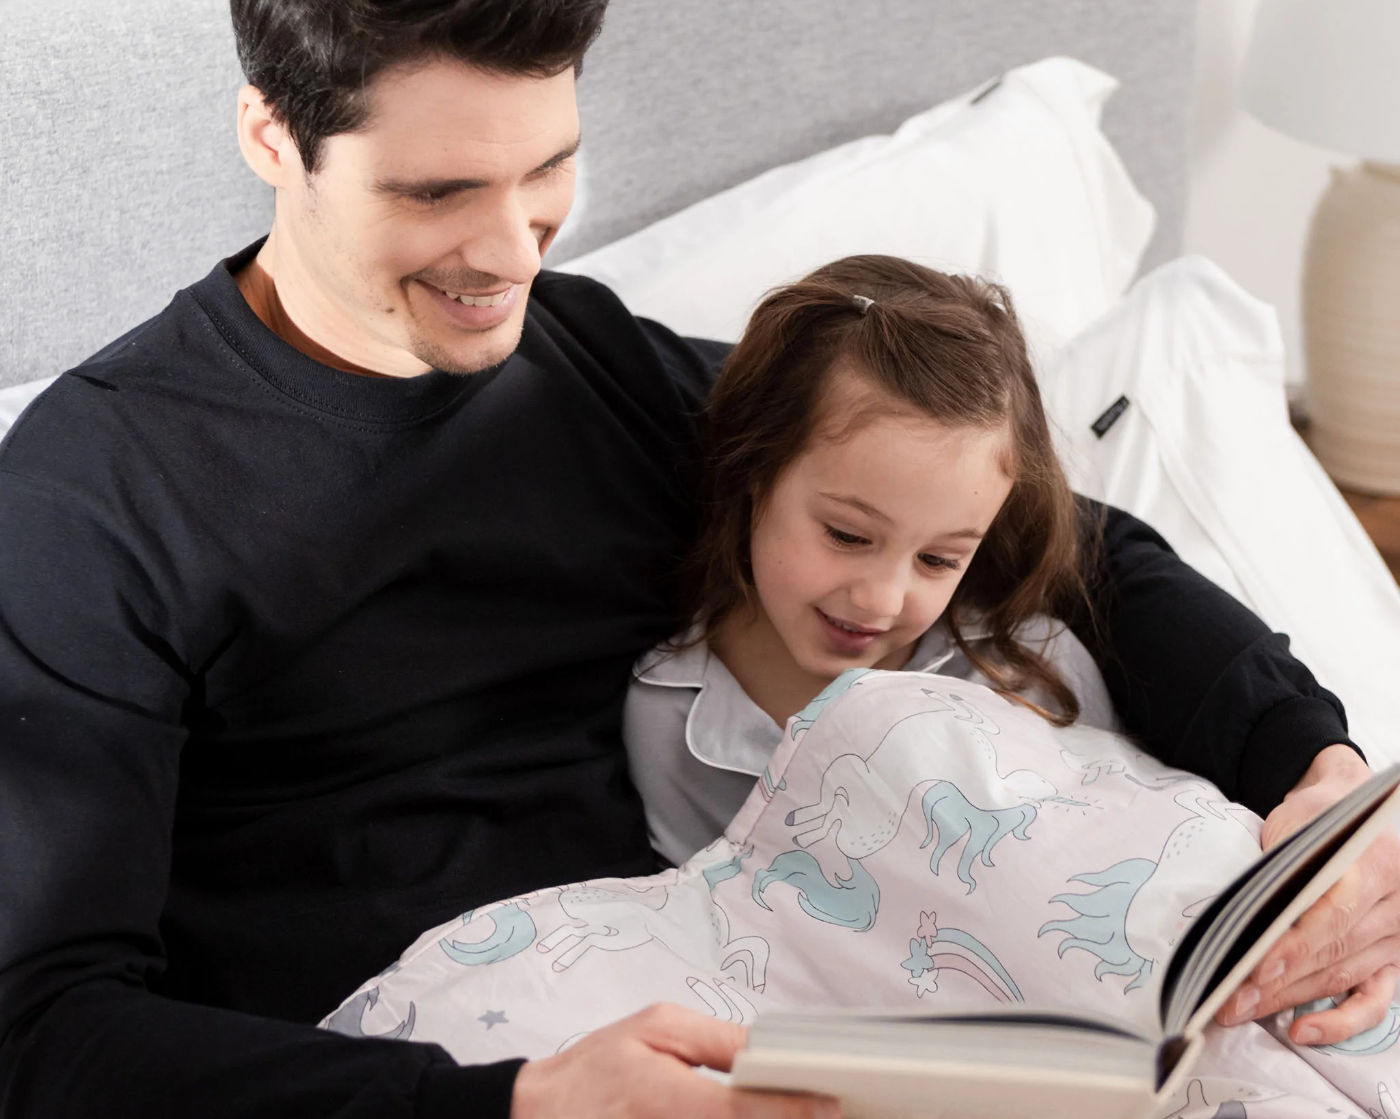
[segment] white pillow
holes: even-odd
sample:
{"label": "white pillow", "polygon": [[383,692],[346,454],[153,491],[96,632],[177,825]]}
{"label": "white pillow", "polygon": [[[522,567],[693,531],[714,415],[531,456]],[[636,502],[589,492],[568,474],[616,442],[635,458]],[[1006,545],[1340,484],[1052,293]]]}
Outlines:
{"label": "white pillow", "polygon": [[779,168],[703,201],[628,237],[557,267],[595,277],[612,287],[632,310],[690,335],[735,341],[762,292],[845,255],[874,251],[902,256],[948,271],[979,273],[1010,285],[1036,354],[1043,357],[1110,307],[1129,285],[1153,230],[1154,214],[1098,127],[1103,104],[1119,83],[1074,59],[1053,58],[1009,71],[996,87],[949,101],[906,121],[893,135],[867,137]]}
{"label": "white pillow", "polygon": [[[1400,689],[1395,688],[1394,667],[1400,664],[1400,590],[1358,521],[1289,423],[1284,388],[1284,354],[1276,315],[1204,258],[1182,258],[1142,278],[1115,309],[1068,344],[1042,372],[1042,387],[1075,489],[1129,510],[1157,528],[1181,556],[1255,610],[1272,628],[1290,635],[1295,652],[1347,707],[1350,731],[1374,764],[1400,758]],[[1122,396],[1129,405],[1099,438],[1092,426]]]}

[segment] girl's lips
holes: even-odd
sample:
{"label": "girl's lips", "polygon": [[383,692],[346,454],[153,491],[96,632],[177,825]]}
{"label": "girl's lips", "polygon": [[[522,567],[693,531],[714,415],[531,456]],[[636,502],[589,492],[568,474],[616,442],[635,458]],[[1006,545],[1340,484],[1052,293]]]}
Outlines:
{"label": "girl's lips", "polygon": [[849,623],[840,623],[818,608],[815,608],[827,641],[837,652],[853,655],[865,652],[884,631],[861,629],[857,631],[844,627]]}

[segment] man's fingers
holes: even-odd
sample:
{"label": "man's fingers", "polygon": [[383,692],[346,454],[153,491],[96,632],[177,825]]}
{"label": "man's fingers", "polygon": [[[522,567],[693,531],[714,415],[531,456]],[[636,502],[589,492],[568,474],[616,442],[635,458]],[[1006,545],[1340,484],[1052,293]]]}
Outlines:
{"label": "man's fingers", "polygon": [[[708,1079],[699,1088],[694,1082],[702,1078],[682,1065],[675,1065],[666,1079],[675,1092],[675,1107],[665,1107],[660,1114],[714,1117],[718,1119],[838,1119],[839,1109],[834,1101],[823,1097],[783,1093],[735,1091]],[[743,1026],[725,1022],[669,1004],[657,1004],[624,1021],[635,1024],[636,1036],[656,1051],[674,1057],[688,1065],[700,1065],[728,1072],[738,1051],[747,1042],[748,1030]]]}
{"label": "man's fingers", "polygon": [[[1319,966],[1314,970],[1295,979],[1276,978],[1262,985],[1248,982],[1228,1001],[1217,1016],[1217,1022],[1226,1026],[1264,1017],[1319,998],[1341,996],[1358,987],[1400,959],[1400,923],[1377,920],[1378,929],[1386,935],[1371,940],[1375,930],[1365,930],[1356,939],[1369,939],[1369,943],[1353,955]],[[1327,959],[1333,959],[1335,954],[1327,953]]]}
{"label": "man's fingers", "polygon": [[1388,836],[1374,844],[1280,939],[1255,970],[1249,982],[1266,994],[1359,954],[1400,927],[1400,893],[1395,890],[1400,874],[1395,859],[1396,846]]}
{"label": "man's fingers", "polygon": [[1400,979],[1400,968],[1393,965],[1386,967],[1358,986],[1334,1008],[1298,1016],[1288,1030],[1290,1038],[1299,1045],[1321,1045],[1338,1044],[1379,1024],[1384,1018],[1394,998],[1397,983]]}
{"label": "man's fingers", "polygon": [[517,1075],[512,1101],[512,1119],[549,1119],[565,1113],[580,1119],[797,1119],[837,1119],[839,1112],[833,1100],[813,1096],[739,1092],[695,1070],[694,1064],[729,1070],[735,1055],[747,1040],[746,1028],[676,1006],[656,1005],[597,1031],[555,1056],[525,1063]]}
{"label": "man's fingers", "polygon": [[1400,933],[1375,942],[1362,952],[1286,985],[1265,990],[1252,1016],[1258,1018],[1317,999],[1331,997],[1340,999],[1350,991],[1359,989],[1394,966],[1400,955]]}

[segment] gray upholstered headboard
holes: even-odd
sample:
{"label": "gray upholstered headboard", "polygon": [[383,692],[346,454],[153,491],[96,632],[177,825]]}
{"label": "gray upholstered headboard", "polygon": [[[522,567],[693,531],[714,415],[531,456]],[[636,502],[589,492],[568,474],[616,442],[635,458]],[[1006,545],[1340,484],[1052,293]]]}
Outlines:
{"label": "gray upholstered headboard", "polygon": [[[1159,226],[1147,263],[1159,261],[1177,250],[1184,198],[1186,123],[1194,6],[1182,0],[689,0],[613,0],[604,34],[588,58],[580,87],[585,139],[579,206],[556,250],[561,258],[595,247],[763,169],[869,132],[886,130],[911,113],[988,79],[1011,66],[1051,54],[1072,54],[1117,76],[1125,83],[1107,113],[1106,126],[1139,185],[1158,208]],[[5,0],[0,34],[0,136],[6,166],[0,208],[0,295],[6,322],[0,347],[0,387],[53,375],[161,307],[173,292],[267,229],[272,206],[267,191],[242,165],[234,139],[234,92],[240,82],[224,0]]]}

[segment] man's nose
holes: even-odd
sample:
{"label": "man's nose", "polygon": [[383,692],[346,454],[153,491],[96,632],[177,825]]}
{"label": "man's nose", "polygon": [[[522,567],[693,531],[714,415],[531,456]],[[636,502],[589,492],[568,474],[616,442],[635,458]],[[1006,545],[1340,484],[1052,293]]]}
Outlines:
{"label": "man's nose", "polygon": [[465,262],[472,270],[514,283],[525,283],[533,279],[540,269],[540,250],[539,237],[525,208],[514,197],[505,197],[478,218],[469,231],[462,248]]}

